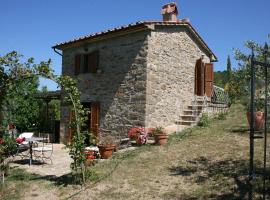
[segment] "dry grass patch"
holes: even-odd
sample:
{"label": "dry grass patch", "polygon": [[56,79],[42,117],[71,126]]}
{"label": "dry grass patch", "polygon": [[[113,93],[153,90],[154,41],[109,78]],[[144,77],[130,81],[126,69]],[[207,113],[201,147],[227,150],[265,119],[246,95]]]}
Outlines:
{"label": "dry grass patch", "polygon": [[[242,107],[234,104],[226,120],[213,120],[210,126],[205,128],[194,128],[172,136],[171,137],[168,145],[164,147],[154,146],[145,146],[131,152],[127,152],[123,155],[118,155],[113,159],[106,162],[97,164],[94,168],[101,176],[111,170],[110,176],[104,179],[92,188],[81,193],[78,198],[82,198],[107,199],[246,199],[248,190],[247,175],[248,171],[249,141],[247,132],[237,132],[231,130],[238,127],[247,126],[244,112]],[[256,143],[256,158],[257,168],[261,168],[262,148],[262,140]],[[256,189],[256,196],[262,195],[260,189]],[[260,179],[256,180],[261,184]]]}
{"label": "dry grass patch", "polygon": [[[171,136],[168,145],[163,147],[150,145],[146,145],[134,150],[116,154],[112,158],[102,162],[97,163],[88,173],[90,180],[86,187],[81,188],[75,185],[71,185],[67,176],[56,180],[52,179],[36,178],[26,179],[32,184],[39,184],[38,193],[42,195],[42,190],[47,194],[53,194],[55,199],[132,199],[176,199],[180,200],[209,199],[217,199],[221,200],[236,199],[247,199],[247,196],[249,187],[247,178],[249,162],[249,138],[248,133],[243,129],[247,127],[243,106],[237,105],[233,105],[226,120],[213,119],[209,127],[202,128],[196,127]],[[262,140],[257,140],[255,150],[256,171],[261,171],[262,165]],[[262,193],[261,187],[262,183],[259,175],[255,180],[255,199],[261,197]],[[19,189],[23,195],[17,197],[28,197],[25,192],[28,189]],[[48,195],[40,196],[38,199],[49,199]],[[18,180],[14,180],[9,182],[16,185]],[[268,181],[268,193],[270,193],[269,180]]]}

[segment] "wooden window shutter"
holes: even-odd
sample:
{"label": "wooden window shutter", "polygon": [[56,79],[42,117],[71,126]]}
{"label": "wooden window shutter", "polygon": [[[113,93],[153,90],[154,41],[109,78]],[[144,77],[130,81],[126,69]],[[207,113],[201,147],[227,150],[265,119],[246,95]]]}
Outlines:
{"label": "wooden window shutter", "polygon": [[205,92],[208,97],[211,97],[212,95],[213,85],[214,75],[213,68],[213,64],[211,63],[206,63],[205,66]]}
{"label": "wooden window shutter", "polygon": [[90,131],[98,138],[99,121],[100,107],[100,103],[98,102],[92,102],[91,105],[91,118]]}
{"label": "wooden window shutter", "polygon": [[77,75],[80,73],[81,63],[81,55],[76,55],[75,58],[75,67],[74,74]]}
{"label": "wooden window shutter", "polygon": [[195,95],[200,96],[204,96],[204,91],[205,93],[204,88],[204,62],[203,64],[202,59],[198,59],[196,63],[195,70]]}
{"label": "wooden window shutter", "polygon": [[97,51],[95,51],[89,54],[88,55],[88,70],[86,70],[90,73],[96,73],[98,68],[99,60],[99,52]]}

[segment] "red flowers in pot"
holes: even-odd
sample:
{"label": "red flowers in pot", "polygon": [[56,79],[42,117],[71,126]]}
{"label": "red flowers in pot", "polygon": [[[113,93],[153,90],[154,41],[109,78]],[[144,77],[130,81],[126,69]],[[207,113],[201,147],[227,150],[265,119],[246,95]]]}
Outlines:
{"label": "red flowers in pot", "polygon": [[135,140],[136,142],[136,144],[141,145],[146,143],[148,138],[148,134],[144,127],[134,127],[130,129],[129,128],[128,134],[128,138],[129,136],[130,140]]}

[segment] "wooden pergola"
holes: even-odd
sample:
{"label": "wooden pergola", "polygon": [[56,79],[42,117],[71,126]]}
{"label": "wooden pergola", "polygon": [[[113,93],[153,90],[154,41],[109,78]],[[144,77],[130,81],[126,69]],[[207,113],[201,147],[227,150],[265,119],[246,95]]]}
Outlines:
{"label": "wooden pergola", "polygon": [[51,91],[43,92],[39,94],[36,95],[35,98],[44,100],[46,104],[46,116],[45,121],[46,119],[46,124],[48,124],[49,115],[48,104],[51,102],[49,101],[56,100],[60,100],[61,98],[61,91],[59,90],[55,91]]}

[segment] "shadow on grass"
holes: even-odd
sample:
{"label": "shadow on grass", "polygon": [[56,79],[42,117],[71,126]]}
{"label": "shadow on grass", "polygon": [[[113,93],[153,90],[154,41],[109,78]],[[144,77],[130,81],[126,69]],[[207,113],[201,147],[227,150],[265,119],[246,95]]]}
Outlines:
{"label": "shadow on grass", "polygon": [[17,167],[13,167],[12,170],[12,171],[8,177],[7,176],[8,181],[22,181],[24,182],[31,181],[46,180],[52,182],[54,185],[59,186],[77,185],[81,183],[79,177],[73,176],[71,173],[60,176],[55,176],[51,175],[43,176],[26,172],[26,171]]}
{"label": "shadow on grass", "polygon": [[[247,199],[251,186],[247,177],[249,163],[245,160],[235,160],[211,161],[204,157],[198,157],[197,159],[193,160],[187,162],[186,166],[175,166],[168,169],[171,176],[182,176],[186,178],[195,184],[199,185],[203,188],[199,194],[195,194],[199,196],[194,196],[194,194],[185,194],[183,199],[192,199],[196,198],[203,199],[215,199],[219,200],[236,199]],[[256,168],[257,175],[253,182],[253,195],[257,199],[263,195],[262,182],[262,173],[262,168]],[[270,194],[270,172],[268,168],[267,174],[266,185],[266,194]],[[270,197],[270,196],[267,196],[266,199]]]}
{"label": "shadow on grass", "polygon": [[74,176],[70,173],[68,174],[67,174],[60,176],[46,175],[48,176],[38,176],[32,179],[33,180],[46,180],[52,182],[53,182],[54,185],[59,186],[63,186],[65,187],[69,185],[76,185],[81,184],[80,179],[79,177]]}

